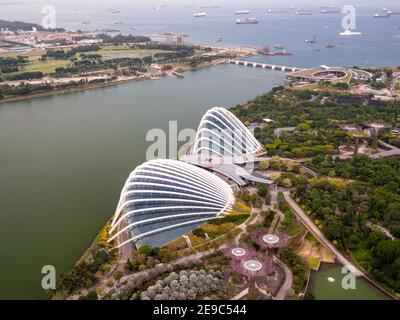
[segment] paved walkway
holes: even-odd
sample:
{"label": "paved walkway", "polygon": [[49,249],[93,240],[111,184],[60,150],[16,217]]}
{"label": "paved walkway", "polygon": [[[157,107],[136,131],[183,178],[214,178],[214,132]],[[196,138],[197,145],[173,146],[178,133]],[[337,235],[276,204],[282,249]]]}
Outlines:
{"label": "paved walkway", "polygon": [[384,235],[392,240],[394,240],[397,238],[393,236],[389,230],[379,225],[371,223],[372,222],[368,222],[367,221],[366,226],[372,230],[377,230],[383,233]]}
{"label": "paved walkway", "polygon": [[363,272],[357,268],[352,262],[342,255],[342,253],[329,241],[315,224],[311,220],[305,213],[301,208],[293,199],[290,194],[290,191],[285,190],[283,192],[285,199],[291,207],[296,215],[313,235],[317,238],[317,240],[328,248],[336,257],[339,262],[345,266],[349,266],[353,272],[356,277],[365,276]]}
{"label": "paved walkway", "polygon": [[249,289],[248,287],[242,291],[238,294],[232,298],[230,299],[233,300],[239,300],[244,297],[244,296],[248,294]]}
{"label": "paved walkway", "polygon": [[285,300],[286,297],[293,284],[293,274],[290,268],[280,260],[276,257],[274,255],[274,260],[281,268],[284,271],[285,275],[285,280],[281,287],[273,299],[276,300]]}
{"label": "paved walkway", "polygon": [[[133,249],[132,247],[132,243],[126,243],[126,244],[120,247],[119,248],[119,258],[118,263],[117,270],[122,271],[124,270],[125,266],[126,263],[129,258],[131,258]],[[121,233],[118,237],[118,243],[123,243],[128,240],[129,236],[129,231],[126,231]],[[118,227],[118,232],[126,226],[126,223],[125,218],[120,224]]]}
{"label": "paved walkway", "polygon": [[[387,157],[392,157],[399,156],[400,158],[400,149],[396,147],[386,143],[383,141],[380,140],[378,141],[379,145],[380,145],[390,150],[388,150],[373,154],[368,155],[371,159],[375,159]],[[333,157],[337,157],[342,160],[346,160],[351,158],[354,156],[352,155],[341,155],[339,156],[335,156]]]}

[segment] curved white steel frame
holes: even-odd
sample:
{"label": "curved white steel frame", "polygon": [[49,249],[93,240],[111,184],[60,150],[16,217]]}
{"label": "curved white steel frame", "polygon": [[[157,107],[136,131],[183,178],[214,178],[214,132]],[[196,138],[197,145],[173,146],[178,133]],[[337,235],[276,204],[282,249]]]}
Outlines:
{"label": "curved white steel frame", "polygon": [[[155,222],[159,222],[165,220],[178,218],[185,217],[192,217],[204,215],[211,215],[213,219],[215,216],[215,212],[202,212],[198,213],[180,214],[171,215],[169,216],[165,216],[154,218],[148,219],[132,223],[126,226],[119,231],[123,232],[132,228],[143,224],[147,224]],[[118,236],[118,234],[114,234],[110,239],[111,242],[114,239]]]}
{"label": "curved white steel frame", "polygon": [[[132,230],[132,235],[127,241],[118,244],[118,248],[126,243],[139,240],[157,233],[208,220],[214,218],[230,209],[234,202],[234,196],[231,187],[224,181],[208,171],[186,163],[175,160],[153,160],[140,165],[131,172],[122,190],[118,204],[111,226],[109,234],[115,233],[109,238],[109,242],[116,238],[125,231]],[[171,225],[141,233],[136,227],[160,222],[171,220]],[[178,222],[183,218],[194,218],[190,221]],[[128,222],[122,228],[118,228],[123,220]],[[140,195],[139,199],[134,197]],[[135,216],[140,218],[135,220]]]}
{"label": "curved white steel frame", "polygon": [[[207,111],[201,120],[199,125],[193,147],[193,155],[205,153],[207,154],[214,154],[218,156],[230,156],[255,155],[263,152],[264,148],[258,141],[247,127],[234,115],[229,111],[223,108],[216,107]],[[207,142],[205,147],[202,142]]]}
{"label": "curved white steel frame", "polygon": [[198,223],[207,222],[205,221],[210,220],[210,218],[207,218],[203,219],[199,219],[186,222],[168,226],[150,231],[141,234],[133,237],[117,245],[116,248],[118,248],[128,243],[136,241],[155,234],[174,229],[187,225]]}

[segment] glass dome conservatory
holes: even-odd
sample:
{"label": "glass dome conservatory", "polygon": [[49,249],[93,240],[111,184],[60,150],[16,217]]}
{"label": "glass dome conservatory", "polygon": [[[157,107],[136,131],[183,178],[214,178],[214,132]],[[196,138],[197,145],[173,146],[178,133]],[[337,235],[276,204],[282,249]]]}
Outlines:
{"label": "glass dome conservatory", "polygon": [[[118,247],[128,243],[133,243],[138,247],[145,245],[154,247],[163,245],[189,232],[206,221],[226,212],[231,208],[234,202],[234,196],[231,187],[224,181],[208,171],[186,163],[174,160],[152,160],[137,167],[129,176],[123,188],[115,215],[112,222],[109,241],[118,238]],[[120,236],[127,232],[128,237]]]}
{"label": "glass dome conservatory", "polygon": [[239,156],[258,155],[264,152],[262,145],[257,140],[249,129],[234,115],[229,111],[223,108],[216,107],[208,110],[201,120],[200,124],[198,128],[192,152],[195,155],[207,155],[224,157],[228,156],[232,157]]}

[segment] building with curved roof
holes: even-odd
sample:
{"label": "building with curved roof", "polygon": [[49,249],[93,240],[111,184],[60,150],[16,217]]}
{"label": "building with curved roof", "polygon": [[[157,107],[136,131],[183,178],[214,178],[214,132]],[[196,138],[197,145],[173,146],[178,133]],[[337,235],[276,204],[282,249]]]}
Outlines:
{"label": "building with curved roof", "polygon": [[117,209],[111,225],[109,241],[118,238],[118,248],[128,243],[133,243],[138,247],[145,245],[154,247],[163,245],[189,232],[203,223],[229,211],[234,203],[234,196],[231,187],[224,181],[215,175],[205,170],[189,164],[175,160],[151,160],[137,167],[129,176],[122,190]]}
{"label": "building with curved roof", "polygon": [[234,115],[229,111],[223,108],[216,107],[207,111],[200,122],[192,150],[193,155],[217,156],[222,157],[253,156],[262,154],[264,150],[263,146],[258,141],[247,127]]}

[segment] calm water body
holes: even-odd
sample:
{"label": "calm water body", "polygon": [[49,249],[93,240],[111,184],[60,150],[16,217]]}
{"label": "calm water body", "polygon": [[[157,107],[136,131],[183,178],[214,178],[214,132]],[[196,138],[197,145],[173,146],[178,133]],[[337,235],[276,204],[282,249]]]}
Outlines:
{"label": "calm water body", "polygon": [[[145,151],[149,144],[145,139],[148,130],[154,128],[167,129],[169,120],[177,120],[179,128],[196,128],[202,115],[208,108],[216,106],[230,106],[241,103],[269,90],[283,80],[283,73],[231,65],[188,73],[183,80],[167,79],[135,83],[77,93],[0,105],[0,240],[2,244],[0,270],[0,298],[43,298],[40,282],[42,265],[53,264],[59,272],[67,270],[89,245],[96,234],[113,213],[123,183],[131,170],[145,160]],[[314,16],[300,17],[289,14],[267,14],[264,8],[248,7],[261,23],[257,25],[235,25],[233,11],[241,8],[206,9],[208,17],[199,19],[193,18],[192,13],[203,9],[171,6],[154,11],[154,6],[139,7],[126,1],[113,1],[113,7],[107,1],[39,1],[27,0],[23,2],[0,2],[0,19],[40,22],[42,5],[55,4],[58,26],[72,29],[120,28],[124,33],[149,34],[168,31],[189,33],[192,43],[213,44],[218,36],[224,36],[224,42],[217,44],[227,46],[254,45],[260,47],[278,42],[295,55],[291,57],[273,57],[256,56],[253,60],[273,62],[292,66],[339,65],[348,66],[399,65],[400,39],[395,37],[400,21],[400,15],[387,19],[371,19],[374,10],[360,9],[357,26],[365,35],[352,39],[339,39],[341,15],[319,15],[316,10]],[[304,38],[317,34],[317,45],[306,45]],[[319,287],[315,281],[315,291],[327,293],[331,288]],[[337,47],[329,50],[323,47],[328,42],[335,42]],[[110,9],[122,10],[120,14],[111,14]],[[113,25],[118,21],[123,21],[124,25]],[[90,20],[89,26],[80,22]]]}
{"label": "calm water body", "polygon": [[[363,279],[356,279],[356,289],[346,290],[342,288],[341,283],[344,274],[341,273],[342,266],[326,264],[322,264],[318,272],[313,272],[310,280],[309,289],[308,289],[314,296],[316,300],[342,300],[346,299],[351,300],[385,300],[389,299],[386,295],[379,291],[367,281]],[[333,282],[327,279],[334,280]]]}
{"label": "calm water body", "polygon": [[156,81],[146,81],[70,94],[0,105],[0,192],[1,196],[0,207],[1,218],[0,229],[1,254],[0,273],[0,298],[41,298],[41,267],[46,264],[55,265],[58,271],[65,271],[85,250],[99,230],[112,215],[118,200],[119,194],[128,173],[145,160],[145,151],[151,142],[146,142],[146,133],[153,128],[161,128],[167,132],[169,119],[178,121],[178,128],[196,128],[204,112],[213,106],[229,106],[245,102],[282,82],[283,73],[230,65],[223,65],[186,74],[184,79],[167,78]]}

